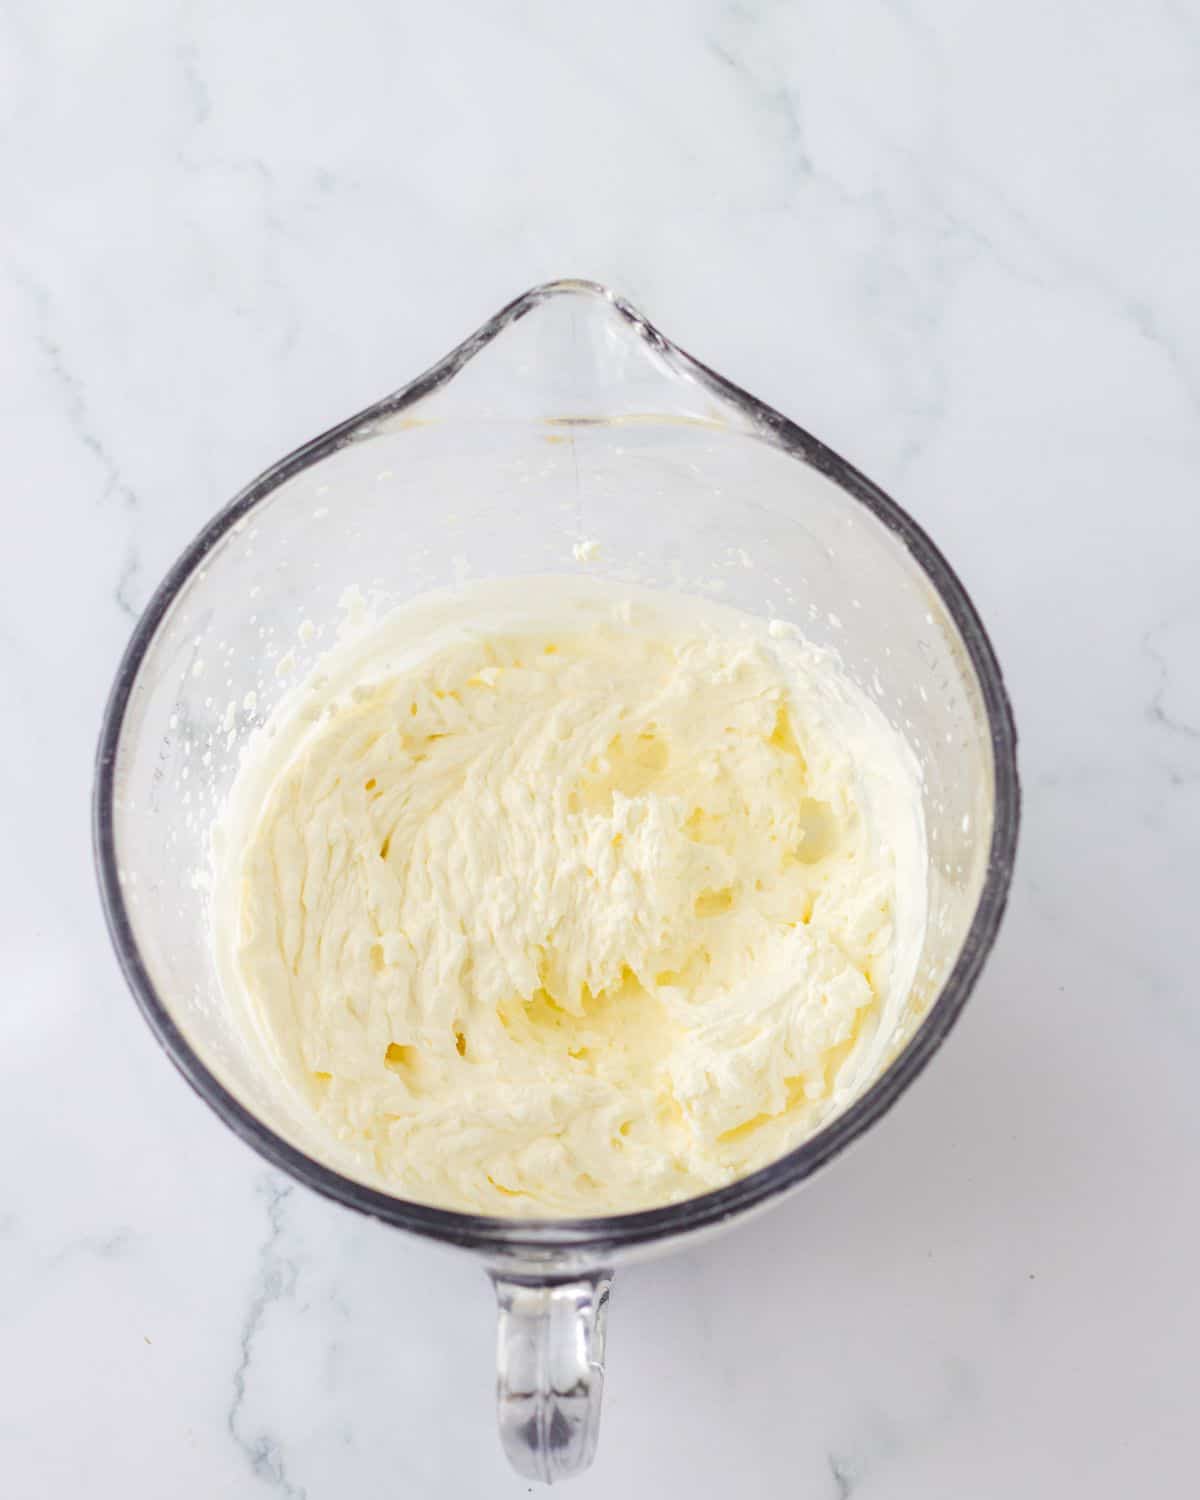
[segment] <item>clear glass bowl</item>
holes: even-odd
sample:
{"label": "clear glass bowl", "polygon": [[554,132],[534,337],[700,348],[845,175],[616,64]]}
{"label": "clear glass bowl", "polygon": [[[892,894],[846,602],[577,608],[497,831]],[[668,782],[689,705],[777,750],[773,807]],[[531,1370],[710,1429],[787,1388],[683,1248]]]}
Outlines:
{"label": "clear glass bowl", "polygon": [[[1015,731],[998,664],[970,599],[935,545],[891,499],[823,444],[675,347],[625,301],[591,282],[561,281],[526,292],[419,379],[283,459],[235,498],[196,538],[165,579],[136,627],[112,688],[99,741],[93,830],[102,898],[116,952],[144,1016],[177,1067],[226,1124],[271,1162],[317,1191],[396,1226],[477,1252],[494,1275],[500,1309],[500,1425],[507,1451],[523,1474],[550,1479],[585,1467],[595,1446],[603,1368],[604,1311],[613,1264],[730,1222],[801,1184],[885,1112],[938,1048],[969,994],[998,930],[1012,872],[1019,813]],[[346,587],[378,588],[397,601],[472,579],[577,570],[574,546],[585,539],[601,544],[587,571],[710,596],[759,614],[793,619],[812,640],[836,649],[845,667],[905,734],[922,762],[930,863],[928,932],[904,1028],[889,1067],[847,1110],[786,1156],[722,1189],[657,1210],[578,1220],[518,1220],[467,1215],[403,1200],[338,1171],[311,1123],[267,1077],[219,990],[210,945],[204,878],[211,824],[234,776],[240,743],[325,648]]]}

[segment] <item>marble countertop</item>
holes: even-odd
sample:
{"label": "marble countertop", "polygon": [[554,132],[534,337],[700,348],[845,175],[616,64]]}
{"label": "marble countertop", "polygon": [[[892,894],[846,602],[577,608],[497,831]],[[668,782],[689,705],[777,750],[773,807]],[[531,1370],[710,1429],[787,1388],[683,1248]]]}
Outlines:
{"label": "marble countertop", "polygon": [[778,1210],[707,1245],[618,1275],[600,1458],[576,1496],[748,1495],[902,1500],[1183,1494],[1195,1465],[1200,1017],[1196,993],[1196,874],[1200,843],[1200,200],[1200,10],[1185,3],[839,1],[409,7],[375,0],[247,6],[13,1],[0,8],[0,302],[7,501],[0,627],[4,846],[0,888],[8,996],[0,1014],[0,1470],[6,1497],[459,1497],[523,1495],[493,1438],[492,1295],[476,1264],[354,1217],[271,1172],[189,1093],[157,1048],[124,988],[102,926],[86,838],[92,753],[104,695],[132,622],[181,546],[244,481],[297,442],[412,376],[525,286],[566,274],[609,282],[697,355],[805,424],[887,487],[941,543],[972,591],[1005,666],[1022,735],[1026,822],[1009,918],[955,1036],[895,1111],[849,1156]]}

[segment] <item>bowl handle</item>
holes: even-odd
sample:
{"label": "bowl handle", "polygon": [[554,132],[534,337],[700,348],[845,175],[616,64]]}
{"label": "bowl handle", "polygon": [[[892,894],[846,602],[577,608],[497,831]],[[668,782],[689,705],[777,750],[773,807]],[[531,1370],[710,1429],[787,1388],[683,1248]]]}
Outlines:
{"label": "bowl handle", "polygon": [[600,1270],[571,1280],[493,1275],[499,1315],[497,1354],[497,1403],[500,1438],[510,1463],[523,1477],[547,1483],[582,1472],[590,1465],[596,1448],[604,1380],[604,1356],[607,1311],[612,1273]]}

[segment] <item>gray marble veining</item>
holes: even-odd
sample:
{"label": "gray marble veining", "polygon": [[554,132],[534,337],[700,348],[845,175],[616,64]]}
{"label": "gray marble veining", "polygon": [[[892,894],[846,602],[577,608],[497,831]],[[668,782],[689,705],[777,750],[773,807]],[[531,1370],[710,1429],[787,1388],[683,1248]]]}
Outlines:
{"label": "gray marble veining", "polygon": [[935,0],[709,0],[585,8],[546,5],[221,7],[16,1],[0,6],[0,306],[7,501],[1,619],[5,1001],[0,1109],[0,1315],[8,1376],[0,1423],[5,1495],[157,1496],[519,1495],[493,1437],[490,1296],[475,1268],[322,1204],[265,1169],[198,1104],[154,1047],[124,990],[100,922],[86,846],[86,806],[98,713],[131,622],[179,551],[218,505],[273,458],[426,367],[513,294],[552,275],[606,279],[699,356],[818,433],[897,495],[947,550],[986,618],[1014,693],[1027,795],[1024,840],[1006,930],[960,1028],[926,1076],[865,1142],[793,1202],[712,1244],[617,1279],[601,1457],[576,1495],[749,1494],[892,1500],[1182,1494],[1195,1470],[1197,1069],[1194,894],[1200,853],[1200,282],[1194,145],[1200,138],[1200,12],[1181,0],[946,5]]}

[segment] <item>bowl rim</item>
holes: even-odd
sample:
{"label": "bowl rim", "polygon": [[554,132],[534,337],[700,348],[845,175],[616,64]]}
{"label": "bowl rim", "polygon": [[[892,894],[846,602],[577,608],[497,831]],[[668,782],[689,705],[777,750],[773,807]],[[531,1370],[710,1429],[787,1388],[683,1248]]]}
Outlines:
{"label": "bowl rim", "polygon": [[[307,442],[264,471],[208,522],[171,567],[138,620],[122,657],[105,707],[96,753],[92,814],[93,849],[102,906],[120,966],[147,1024],[180,1073],[232,1131],[274,1166],[327,1198],[409,1232],[490,1254],[497,1261],[569,1258],[597,1262],[655,1240],[672,1239],[743,1214],[807,1180],[887,1112],[940,1048],[965,1004],[998,933],[1011,883],[1020,817],[1016,727],[1000,667],[979,615],[957,574],[924,530],[883,490],[818,439],[675,345],[624,299],[597,282],[566,278],[537,286],[513,300],[441,360],[401,389]],[[757,433],[823,473],[897,537],[932,585],[959,633],[978,683],[990,728],[995,786],[993,829],[985,878],[968,932],[943,987],[899,1055],[847,1109],[785,1155],[722,1187],[679,1202],[629,1213],[570,1219],[517,1219],[467,1213],[406,1200],[354,1180],[301,1152],[244,1106],[202,1061],[170,1014],[141,957],[119,875],[114,825],[114,781],[125,716],[144,659],[175,598],[225,534],[285,481],[362,435],[371,424],[415,404],[443,385],[506,328],[552,297],[599,297],[661,358],[744,415]]]}

